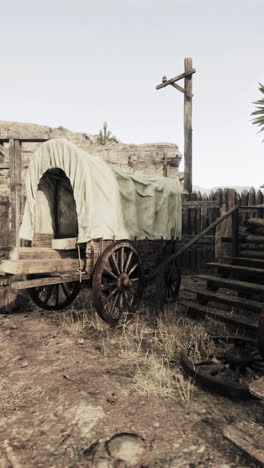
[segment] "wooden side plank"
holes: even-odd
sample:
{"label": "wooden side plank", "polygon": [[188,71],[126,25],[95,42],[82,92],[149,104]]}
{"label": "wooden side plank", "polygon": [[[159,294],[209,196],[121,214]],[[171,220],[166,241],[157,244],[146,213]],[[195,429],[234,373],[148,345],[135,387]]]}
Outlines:
{"label": "wooden side plank", "polygon": [[[31,280],[19,281],[15,281],[11,284],[11,288],[14,290],[19,290],[32,288],[42,286],[52,285],[55,284],[71,282],[80,280],[80,275],[78,274],[73,274],[71,275],[63,275],[52,277],[39,278]],[[81,278],[83,282],[84,281],[89,279],[91,275],[85,274]]]}
{"label": "wooden side plank", "polygon": [[78,258],[78,254],[77,249],[62,251],[55,250],[51,248],[47,247],[22,247],[18,248],[14,248],[10,254],[10,258],[9,259],[14,261],[17,260],[31,260],[64,259]]}
{"label": "wooden side plank", "polygon": [[231,425],[226,426],[223,432],[224,436],[234,444],[240,449],[248,455],[253,458],[253,460],[259,463],[263,466],[264,464],[264,451],[263,447],[264,435],[264,427],[252,422],[242,421]]}
{"label": "wooden side plank", "polygon": [[[79,268],[79,259],[68,259],[54,260],[50,259],[48,260],[15,260],[17,261],[8,260],[4,261],[0,266],[1,271],[5,273],[21,275],[22,274],[52,273],[60,272],[75,271]],[[81,269],[83,270],[85,265],[85,261],[81,260]]]}
{"label": "wooden side plank", "polygon": [[62,239],[52,239],[52,247],[53,249],[62,250],[67,250],[76,249],[77,247],[77,238],[64,238]]}

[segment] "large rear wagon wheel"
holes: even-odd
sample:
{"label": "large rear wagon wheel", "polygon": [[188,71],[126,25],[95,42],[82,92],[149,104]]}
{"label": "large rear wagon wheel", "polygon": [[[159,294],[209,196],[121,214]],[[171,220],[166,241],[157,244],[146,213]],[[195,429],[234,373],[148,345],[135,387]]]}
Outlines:
{"label": "large rear wagon wheel", "polygon": [[161,273],[157,278],[157,289],[160,299],[163,304],[168,304],[176,302],[179,292],[181,284],[181,271],[176,262],[177,261],[172,261]]}
{"label": "large rear wagon wheel", "polygon": [[[47,310],[53,310],[57,311],[65,308],[70,305],[77,296],[81,288],[81,282],[66,282],[50,285],[45,285],[27,289],[29,294],[29,295],[35,304],[41,308]],[[30,275],[27,279],[33,279],[40,278],[42,275]]]}
{"label": "large rear wagon wheel", "polygon": [[96,310],[102,319],[112,325],[116,325],[119,321],[124,313],[132,314],[139,303],[141,299],[143,291],[143,269],[140,257],[136,249],[132,243],[124,241],[119,241],[108,247],[98,259],[93,275],[92,284],[92,291],[93,303]]}

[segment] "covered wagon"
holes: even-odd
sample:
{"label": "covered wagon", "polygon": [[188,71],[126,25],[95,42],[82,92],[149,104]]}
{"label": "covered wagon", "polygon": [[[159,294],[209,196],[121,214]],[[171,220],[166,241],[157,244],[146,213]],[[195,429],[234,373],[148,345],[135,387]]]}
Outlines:
{"label": "covered wagon", "polygon": [[[128,173],[96,156],[87,153],[66,140],[56,139],[44,143],[37,149],[29,165],[26,177],[26,203],[19,237],[29,246],[13,250],[9,260],[4,261],[1,266],[2,271],[11,275],[16,275],[14,282],[16,288],[27,288],[31,297],[35,303],[44,308],[58,310],[67,306],[75,299],[82,285],[92,288],[92,296],[94,305],[101,317],[111,323],[116,323],[124,311],[133,311],[142,295],[146,278],[150,271],[158,266],[160,262],[175,252],[177,239],[181,238],[181,196],[182,188],[179,181],[159,176],[149,176],[137,173]],[[162,270],[162,295],[164,301],[175,301],[180,285],[180,271],[173,261],[167,268]],[[26,280],[18,280],[17,275],[26,275]]]}

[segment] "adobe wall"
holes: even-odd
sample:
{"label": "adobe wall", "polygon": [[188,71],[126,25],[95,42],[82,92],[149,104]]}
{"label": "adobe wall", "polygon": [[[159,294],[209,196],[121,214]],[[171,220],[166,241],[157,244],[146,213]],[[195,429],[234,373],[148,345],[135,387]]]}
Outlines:
{"label": "adobe wall", "polygon": [[[0,138],[22,138],[26,139],[35,138],[43,139],[60,138],[65,138],[71,141],[81,148],[92,154],[98,155],[108,162],[117,165],[129,172],[139,171],[151,175],[164,175],[172,178],[179,177],[178,167],[182,157],[177,145],[172,143],[152,143],[136,145],[134,144],[125,144],[121,142],[109,142],[104,145],[98,142],[97,136],[92,135],[85,133],[72,132],[62,127],[54,128],[34,124],[0,121]],[[5,158],[0,153],[0,195],[9,195],[9,172],[8,143],[4,143],[2,147],[7,155]],[[22,176],[24,182],[24,176],[32,155],[40,143],[22,143],[22,160],[23,172]]]}

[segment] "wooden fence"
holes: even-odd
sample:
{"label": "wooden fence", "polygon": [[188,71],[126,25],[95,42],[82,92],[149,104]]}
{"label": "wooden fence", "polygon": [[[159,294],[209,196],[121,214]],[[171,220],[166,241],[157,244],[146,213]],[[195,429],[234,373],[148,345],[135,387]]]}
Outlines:
{"label": "wooden fence", "polygon": [[[239,225],[243,225],[246,219],[257,216],[264,217],[264,209],[254,210],[254,206],[264,204],[264,195],[260,189],[256,191],[253,187],[249,190],[245,190],[240,194],[233,189],[224,188],[213,191],[208,195],[195,192],[183,196],[182,239],[178,244],[179,249],[195,235],[201,232],[219,217],[234,206],[248,206],[249,210],[240,210],[238,221]],[[187,272],[207,271],[206,262],[213,261],[216,257],[230,254],[232,235],[231,217],[225,221],[214,229],[189,250],[184,253],[179,259],[179,263],[182,269]]]}

